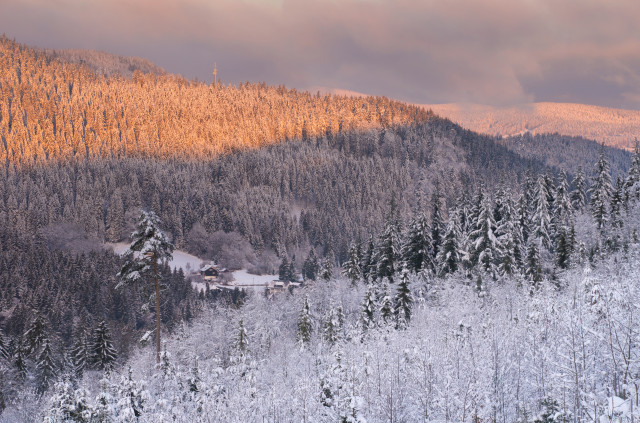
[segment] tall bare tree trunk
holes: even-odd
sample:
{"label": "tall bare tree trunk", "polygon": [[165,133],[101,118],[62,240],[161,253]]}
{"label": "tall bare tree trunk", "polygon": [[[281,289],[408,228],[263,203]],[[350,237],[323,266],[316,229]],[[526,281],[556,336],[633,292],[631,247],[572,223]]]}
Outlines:
{"label": "tall bare tree trunk", "polygon": [[157,265],[157,260],[154,256],[153,266],[154,278],[155,285],[156,305],[156,359],[157,363],[160,363],[161,339],[160,338],[160,311],[159,288],[159,279]]}

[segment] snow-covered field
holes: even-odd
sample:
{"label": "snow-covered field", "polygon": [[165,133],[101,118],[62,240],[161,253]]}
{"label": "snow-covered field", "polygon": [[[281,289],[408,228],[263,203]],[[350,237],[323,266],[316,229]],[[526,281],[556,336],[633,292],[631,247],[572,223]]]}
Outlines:
{"label": "snow-covered field", "polygon": [[[186,275],[199,269],[204,260],[195,256],[179,250],[175,250],[173,253],[173,258],[170,262],[171,269],[181,268]],[[106,243],[105,245],[110,248],[117,254],[123,254],[129,246],[131,244],[125,243]]]}
{"label": "snow-covered field", "polygon": [[[278,278],[277,275],[255,275],[248,273],[246,269],[243,269],[232,272],[234,281],[229,284],[232,286],[252,288],[262,290],[262,286],[266,286],[272,281]],[[170,262],[171,269],[181,268],[186,275],[198,270],[205,260],[180,250],[173,251],[173,258]],[[117,254],[123,254],[130,245],[127,243],[106,243],[105,246],[112,249]],[[199,291],[205,289],[206,285],[205,283],[192,282],[193,287]]]}

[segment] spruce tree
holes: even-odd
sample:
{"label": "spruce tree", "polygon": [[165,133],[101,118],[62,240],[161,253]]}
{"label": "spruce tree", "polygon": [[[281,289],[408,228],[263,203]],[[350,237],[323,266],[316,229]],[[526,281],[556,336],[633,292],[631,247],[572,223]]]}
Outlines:
{"label": "spruce tree", "polygon": [[161,320],[160,307],[160,285],[159,262],[171,260],[174,247],[169,241],[165,234],[160,229],[160,220],[154,212],[142,211],[136,229],[131,235],[132,242],[125,252],[126,261],[118,275],[122,281],[116,286],[119,288],[141,282],[149,275],[153,278],[155,290],[156,336],[156,361],[160,362],[160,349],[161,343],[160,324]]}
{"label": "spruce tree", "polygon": [[493,216],[491,203],[488,197],[485,197],[479,211],[478,219],[475,225],[475,230],[470,234],[471,242],[471,264],[482,266],[484,270],[492,272],[497,260],[501,246],[499,241],[495,235],[496,225]]}
{"label": "spruce tree", "polygon": [[313,331],[312,320],[310,309],[309,299],[307,295],[304,296],[302,308],[300,314],[298,318],[298,323],[297,338],[301,345],[304,346],[309,344],[311,340],[311,336]]}
{"label": "spruce tree", "polygon": [[361,258],[358,253],[359,250],[356,244],[351,244],[348,253],[348,258],[343,267],[342,274],[346,277],[351,281],[352,285],[356,285],[358,280],[362,277],[361,266],[360,268]]}
{"label": "spruce tree", "polygon": [[622,213],[624,205],[624,183],[619,177],[617,180],[616,187],[613,192],[611,199],[610,206],[610,217],[611,227],[615,229],[619,229],[623,226]]}
{"label": "spruce tree", "polygon": [[57,373],[57,366],[54,359],[54,354],[48,337],[44,337],[42,344],[42,347],[37,357],[36,367],[38,383],[38,392],[41,393],[45,392],[48,388],[55,380]]}
{"label": "spruce tree", "polygon": [[311,248],[308,255],[303,264],[302,270],[303,278],[310,280],[315,281],[318,275],[320,267],[317,256],[316,256],[314,248]]}
{"label": "spruce tree", "polygon": [[543,175],[540,175],[537,182],[535,195],[534,208],[534,212],[532,218],[532,237],[537,240],[539,244],[550,251],[552,246],[551,241],[552,236],[551,227],[551,221],[549,211],[550,207],[547,180]]}
{"label": "spruce tree", "polygon": [[75,341],[71,350],[71,359],[73,366],[74,373],[77,378],[81,378],[83,373],[86,368],[89,361],[90,361],[88,339],[84,329],[78,329],[74,335]]}
{"label": "spruce tree", "polygon": [[323,280],[328,281],[332,279],[333,277],[333,261],[330,257],[325,257],[322,261],[322,262],[320,270],[320,276]]}
{"label": "spruce tree", "polygon": [[525,271],[525,275],[529,281],[531,281],[533,286],[537,287],[542,280],[542,272],[538,247],[536,241],[531,241],[533,242],[529,242],[527,253]]}
{"label": "spruce tree", "polygon": [[582,211],[586,205],[587,201],[586,196],[587,190],[587,186],[586,177],[582,166],[579,166],[576,174],[573,181],[573,185],[574,189],[571,193],[571,199],[572,205],[574,210],[578,211]]}
{"label": "spruce tree", "polygon": [[376,306],[375,299],[375,294],[373,290],[372,285],[369,285],[363,299],[362,306],[362,314],[361,318],[363,330],[365,332],[371,329],[376,326],[375,317]]}
{"label": "spruce tree", "polygon": [[27,350],[25,347],[22,337],[19,337],[17,343],[14,353],[13,361],[19,378],[23,381],[27,375],[27,371],[26,354]]}
{"label": "spruce tree", "polygon": [[395,298],[394,299],[394,312],[396,319],[396,328],[403,329],[407,327],[411,319],[412,312],[413,298],[409,285],[409,270],[403,269]]}
{"label": "spruce tree", "polygon": [[573,212],[573,207],[571,203],[566,173],[562,171],[559,178],[555,193],[554,209],[552,221],[554,232],[562,226],[567,226],[570,219],[571,219]]}
{"label": "spruce tree", "polygon": [[8,360],[10,355],[9,352],[9,344],[1,328],[0,330],[0,362],[2,362],[2,360]]}
{"label": "spruce tree", "polygon": [[361,267],[362,275],[363,279],[366,283],[370,281],[374,281],[377,277],[377,270],[375,260],[375,247],[372,234],[367,243],[366,248],[362,256]]}
{"label": "spruce tree", "polygon": [[396,268],[399,255],[399,242],[397,229],[397,225],[392,220],[387,220],[384,230],[380,237],[376,255],[377,265],[377,278],[387,278],[392,283]]}
{"label": "spruce tree", "polygon": [[433,270],[435,269],[433,258],[434,256],[431,237],[431,232],[426,215],[423,213],[419,213],[413,217],[408,226],[407,232],[405,237],[406,241],[402,248],[402,258],[404,265],[409,271],[417,273],[424,269]]}
{"label": "spruce tree", "polygon": [[293,280],[293,276],[291,272],[291,268],[290,264],[286,255],[284,255],[282,259],[282,261],[279,267],[279,280],[285,282],[289,282]]}
{"label": "spruce tree", "polygon": [[113,346],[110,333],[105,320],[101,320],[93,332],[92,341],[90,351],[92,364],[97,368],[103,370],[112,368],[115,362],[117,355],[115,348]]}
{"label": "spruce tree", "polygon": [[442,214],[442,195],[440,191],[440,186],[438,182],[436,182],[434,193],[433,192],[431,203],[432,208],[431,221],[431,257],[435,259],[440,249],[444,232],[444,220]]}
{"label": "spruce tree", "polygon": [[609,163],[603,151],[601,151],[599,159],[595,166],[593,181],[592,185],[589,190],[590,196],[590,204],[592,215],[596,222],[598,229],[603,229],[609,220],[609,212],[610,201],[613,193],[613,189]]}
{"label": "spruce tree", "polygon": [[340,332],[341,330],[339,320],[332,302],[329,307],[325,317],[323,321],[322,330],[322,334],[323,338],[330,346],[334,346],[338,342],[340,338]]}
{"label": "spruce tree", "polygon": [[457,272],[461,258],[459,252],[459,239],[461,236],[455,216],[456,211],[453,212],[455,213],[451,215],[445,233],[442,247],[437,258],[437,262],[439,266],[438,273],[439,275],[443,275]]}
{"label": "spruce tree", "polygon": [[383,279],[382,285],[380,293],[380,315],[382,319],[385,324],[389,324],[393,317],[393,305],[391,297],[389,290],[389,285],[387,279]]}
{"label": "spruce tree", "polygon": [[628,208],[630,201],[640,201],[640,144],[636,139],[634,151],[632,158],[632,163],[628,171],[624,186],[624,199],[625,207]]}
{"label": "spruce tree", "polygon": [[558,267],[562,269],[566,269],[569,264],[569,259],[571,254],[571,250],[569,238],[569,235],[563,226],[558,232],[556,237],[557,241],[556,250],[555,262]]}
{"label": "spruce tree", "polygon": [[521,250],[523,242],[518,221],[518,216],[514,206],[513,201],[508,191],[503,194],[499,212],[501,219],[496,230],[496,235],[499,242],[497,262],[498,260],[498,271],[503,275],[512,275],[522,266],[522,254]]}
{"label": "spruce tree", "polygon": [[36,315],[32,321],[27,331],[25,332],[24,337],[26,340],[25,350],[27,355],[29,355],[37,351],[42,345],[44,341],[47,337],[47,332],[48,326],[44,317],[41,313],[36,313]]}
{"label": "spruce tree", "polygon": [[248,337],[246,329],[244,325],[244,321],[242,318],[239,320],[239,324],[235,339],[235,347],[238,352],[242,355],[246,354],[248,347]]}

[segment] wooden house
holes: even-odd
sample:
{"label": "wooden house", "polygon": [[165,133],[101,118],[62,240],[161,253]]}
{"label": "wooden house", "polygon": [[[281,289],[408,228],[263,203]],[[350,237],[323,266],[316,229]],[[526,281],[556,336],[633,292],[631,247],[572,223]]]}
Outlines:
{"label": "wooden house", "polygon": [[216,282],[220,280],[221,274],[224,269],[220,269],[217,265],[213,265],[209,264],[204,266],[200,269],[200,273],[204,281],[212,282]]}

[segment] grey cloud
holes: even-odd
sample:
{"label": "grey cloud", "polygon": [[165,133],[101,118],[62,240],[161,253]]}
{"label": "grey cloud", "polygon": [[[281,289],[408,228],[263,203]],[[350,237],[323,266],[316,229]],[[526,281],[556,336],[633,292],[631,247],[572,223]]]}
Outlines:
{"label": "grey cloud", "polygon": [[89,2],[78,0],[27,0],[17,3],[0,3],[0,25],[7,34],[32,45],[57,48],[97,48],[120,54],[144,56],[170,71],[209,80],[213,61],[217,62],[222,80],[232,83],[250,80],[303,88],[321,86],[382,95],[418,103],[461,102],[508,104],[537,100],[581,102],[619,107],[640,108],[640,31],[636,30],[640,17],[640,3],[636,0],[488,0],[285,0],[281,2],[185,0],[100,0]]}

